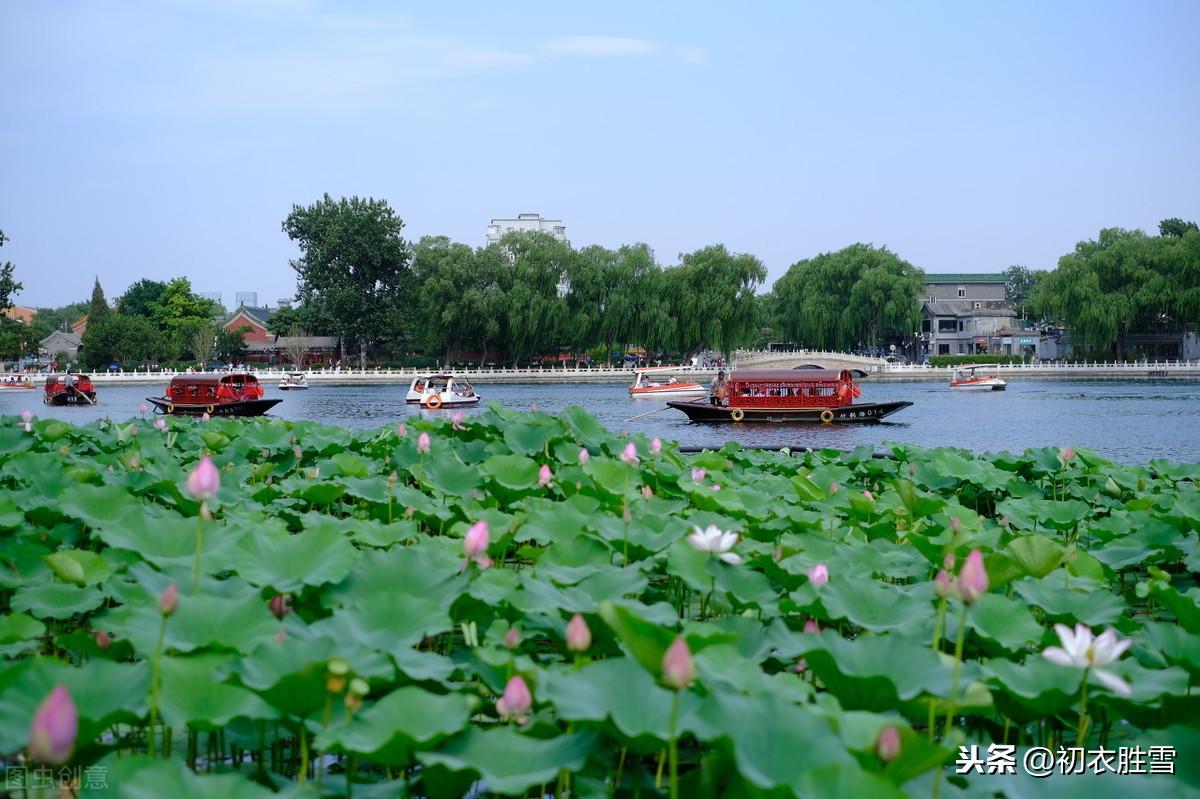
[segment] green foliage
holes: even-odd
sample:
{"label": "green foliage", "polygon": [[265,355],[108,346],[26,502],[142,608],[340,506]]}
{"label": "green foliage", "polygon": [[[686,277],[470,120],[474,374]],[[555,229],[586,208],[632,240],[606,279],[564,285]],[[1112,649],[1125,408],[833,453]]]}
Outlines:
{"label": "green foliage", "polygon": [[1029,359],[1019,356],[1015,356],[991,354],[979,354],[975,355],[940,355],[930,356],[929,365],[936,368],[950,367],[966,364],[1018,364],[1027,362]]}
{"label": "green foliage", "polygon": [[227,330],[223,327],[216,327],[215,332],[215,355],[221,360],[228,364],[239,363],[244,359],[247,349],[244,338],[245,334],[252,329],[248,326],[241,326],[232,330]]}
{"label": "green foliage", "polygon": [[730,356],[734,348],[750,343],[755,337],[755,289],[766,279],[766,269],[754,255],[730,253],[723,245],[713,245],[693,252],[680,255],[680,266],[666,270],[665,290],[671,304],[671,314],[676,322],[675,340],[685,352],[694,352],[710,348],[718,349]]}
{"label": "green foliage", "polygon": [[[653,455],[644,436],[617,437],[578,407],[554,416],[493,408],[458,429],[445,419],[414,419],[403,437],[394,429],[351,431],[309,422],[169,419],[162,433],[106,420],[82,428],[51,420],[0,419],[0,650],[0,752],[22,752],[38,705],[60,683],[73,695],[80,719],[72,767],[102,766],[129,794],[141,796],[270,796],[267,784],[303,795],[364,796],[548,795],[544,784],[573,785],[572,794],[668,796],[660,753],[677,741],[681,796],[924,796],[941,766],[949,778],[959,741],[1053,747],[1072,745],[1080,711],[1092,719],[1079,746],[1166,743],[1177,746],[1181,764],[1196,751],[1194,681],[1200,673],[1200,504],[1195,490],[1200,464],[1119,465],[1082,450],[1072,456],[1053,448],[980,457],[957,450],[895,446],[889,458],[829,450],[791,455],[726,447],[689,460],[669,444]],[[1131,688],[1128,698],[1089,676],[1086,710],[1079,703],[1085,672],[1042,658],[1058,624],[1079,622],[1134,640],[1130,653],[1104,668]],[[932,578],[950,557],[954,571],[973,548],[983,552],[991,588],[968,608],[952,597],[943,611]],[[211,454],[222,485],[205,519],[184,486],[201,453]],[[681,637],[694,658],[695,682],[677,692],[662,683],[663,653]],[[735,565],[692,547],[687,534],[708,524],[737,533]],[[496,706],[510,679],[519,674],[533,698],[522,719],[507,718]],[[945,785],[952,795],[987,795],[1011,789],[983,774],[966,774]],[[463,559],[466,531],[479,520],[489,523],[488,567]],[[565,626],[578,612],[592,633],[586,652],[568,651]],[[1158,797],[1188,794],[1190,775],[1155,775]],[[157,600],[171,582],[184,586],[176,612],[164,621]],[[900,733],[896,759],[881,761],[876,743],[889,725]],[[148,757],[147,740],[172,739],[171,754]],[[282,592],[291,611],[277,620],[270,602]],[[638,449],[637,465],[619,460],[627,442]],[[819,586],[808,575],[825,563],[829,582]],[[929,730],[929,719],[949,717],[952,730]],[[197,549],[200,553],[200,589],[190,589]],[[164,728],[149,730],[151,697]]]}
{"label": "green foliage", "polygon": [[811,348],[847,350],[866,345],[875,346],[885,336],[907,337],[919,327],[921,317],[918,299],[924,287],[924,275],[920,270],[887,249],[856,243],[841,250],[797,262],[775,284],[773,292],[778,333],[782,338],[802,342]]}
{"label": "green foliage", "polygon": [[140,316],[155,319],[155,307],[162,302],[167,289],[167,283],[150,279],[142,279],[131,285],[117,301],[116,308],[121,313],[132,316]]}
{"label": "green foliage", "polygon": [[89,326],[93,322],[101,320],[112,311],[106,299],[98,278],[96,276],[89,306],[88,317]]}
{"label": "green foliage", "polygon": [[290,261],[298,276],[298,300],[332,322],[343,339],[359,344],[360,364],[365,368],[367,351],[373,342],[397,339],[411,308],[412,281],[409,244],[400,236],[405,224],[383,200],[352,198],[334,201],[327,193],[321,201],[307,207],[296,205],[282,224],[283,231],[300,247],[301,257]]}
{"label": "green foliage", "polygon": [[499,342],[502,324],[506,317],[503,285],[509,265],[495,251],[473,250],[465,244],[455,243],[444,237],[423,237],[414,248],[413,269],[418,289],[416,306],[412,314],[416,341],[428,352],[445,352],[448,362],[451,350],[461,348],[487,350],[490,343]]}
{"label": "green foliage", "polygon": [[1180,218],[1170,218],[1160,221],[1159,226],[1160,236],[1168,236],[1180,238],[1184,237],[1188,233],[1200,230],[1200,226],[1196,223],[1192,221],[1185,221]]}
{"label": "green foliage", "polygon": [[39,341],[55,331],[69,331],[72,325],[88,313],[89,305],[88,301],[82,301],[56,308],[39,308],[33,326],[36,332],[36,336]]}
{"label": "green foliage", "polygon": [[87,328],[82,337],[81,358],[90,369],[105,369],[114,363],[126,369],[133,368],[145,362],[156,360],[163,343],[162,336],[149,320],[143,317],[129,316],[116,312],[103,313],[99,320],[89,319]]}
{"label": "green foliage", "polygon": [[39,339],[35,327],[4,317],[0,317],[0,360],[16,360],[20,358],[37,352]]}
{"label": "green foliage", "polygon": [[1032,299],[1036,295],[1038,286],[1048,273],[1041,270],[1034,270],[1014,264],[1004,271],[1006,300],[1018,315],[1026,318],[1031,312],[1036,315],[1037,311],[1032,304]]}
{"label": "green foliage", "polygon": [[[0,264],[0,310],[9,309],[13,304],[13,296],[21,291],[23,287],[21,283],[16,281],[14,277],[14,264],[6,261]],[[0,247],[3,247],[4,243],[9,240],[0,229]]]}

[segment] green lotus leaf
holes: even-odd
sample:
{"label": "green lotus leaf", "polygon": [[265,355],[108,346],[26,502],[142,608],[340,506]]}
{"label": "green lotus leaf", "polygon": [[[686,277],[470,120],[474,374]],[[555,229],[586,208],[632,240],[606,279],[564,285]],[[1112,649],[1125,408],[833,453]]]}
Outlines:
{"label": "green lotus leaf", "polygon": [[359,553],[342,533],[329,527],[319,527],[292,534],[266,530],[242,537],[231,553],[230,564],[251,585],[271,587],[280,593],[294,592],[304,585],[319,585],[339,582],[346,577]]}
{"label": "green lotus leaf", "polygon": [[112,569],[102,556],[90,551],[74,549],[75,550],[60,550],[45,557],[46,561],[59,578],[78,585],[88,585],[103,582],[112,574]]}
{"label": "green lotus leaf", "polygon": [[539,467],[535,461],[522,455],[495,455],[484,462],[479,468],[500,486],[515,491],[526,491],[534,489],[537,483]]}
{"label": "green lotus leaf", "polygon": [[846,619],[857,625],[873,632],[895,631],[904,634],[931,627],[935,609],[931,603],[932,592],[927,583],[913,589],[869,580],[849,579],[834,575],[817,593],[822,604],[833,619]]}
{"label": "green lotus leaf", "polygon": [[187,797],[191,799],[269,799],[277,795],[269,789],[255,783],[236,773],[198,775],[190,770],[181,759],[156,760],[140,755],[131,757],[127,754],[122,758],[110,756],[99,762],[95,788],[84,787],[80,792],[81,797],[88,799],[112,796],[115,789],[122,799],[162,799],[166,797]]}
{"label": "green lotus leaf", "polygon": [[1023,574],[1040,579],[1051,573],[1063,562],[1066,553],[1063,546],[1043,535],[1028,535],[1017,537],[1011,540],[1005,549],[1006,555],[1019,566]]}
{"label": "green lotus leaf", "polygon": [[219,728],[239,718],[274,720],[279,714],[251,691],[238,685],[223,682],[216,677],[219,668],[229,662],[229,656],[202,655],[195,657],[164,657],[161,663],[160,710],[164,722],[175,727],[198,725],[210,728]]}
{"label": "green lotus leaf", "polygon": [[467,723],[470,712],[466,697],[459,694],[437,694],[412,686],[397,689],[353,716],[323,730],[317,737],[315,743],[321,750],[361,753],[378,762],[393,765],[403,765],[408,762],[410,750],[425,747],[462,730]]}
{"label": "green lotus leaf", "polygon": [[453,772],[468,771],[478,775],[487,791],[507,795],[519,795],[536,785],[554,781],[561,769],[574,770],[582,767],[596,740],[594,735],[586,732],[562,735],[547,740],[520,734],[511,726],[488,730],[473,727],[448,741],[436,750],[418,753],[418,759],[427,766],[440,765]]}
{"label": "green lotus leaf", "polygon": [[[14,609],[28,612],[39,618],[50,619],[67,619],[78,614],[89,612],[99,607],[105,599],[98,588],[56,583],[43,583],[38,585],[22,587],[12,597],[11,604]],[[0,642],[4,638],[0,634]]]}
{"label": "green lotus leaf", "polygon": [[479,471],[465,465],[451,454],[440,452],[436,457],[428,456],[424,468],[431,485],[444,494],[458,497],[467,496],[480,484]]}
{"label": "green lotus leaf", "polygon": [[0,644],[4,644],[38,638],[45,634],[46,629],[44,624],[26,613],[10,613],[0,617]]}
{"label": "green lotus leaf", "polygon": [[950,669],[932,652],[927,643],[907,639],[897,634],[865,634],[851,641],[842,639],[829,630],[815,634],[796,634],[784,654],[793,658],[804,657],[823,683],[846,709],[859,709],[879,712],[893,708],[900,702],[911,700],[926,692],[939,696],[948,695],[951,681]]}
{"label": "green lotus leaf", "polygon": [[995,593],[982,594],[968,609],[968,624],[978,635],[1001,646],[1010,651],[1017,652],[1024,650],[1030,643],[1037,644],[1043,637],[1046,631],[1033,618],[1024,604]]}
{"label": "green lotus leaf", "polygon": [[[164,648],[184,653],[206,648],[249,652],[274,638],[278,624],[268,609],[265,601],[256,593],[246,593],[236,598],[230,598],[206,595],[194,596],[185,593],[180,597],[177,612],[167,619]],[[108,611],[101,617],[98,625],[129,641],[140,654],[149,657],[155,649],[162,617],[155,600],[133,605],[128,605]]]}
{"label": "green lotus leaf", "polygon": [[[1073,623],[1077,621],[1092,626],[1111,624],[1120,618],[1125,609],[1125,604],[1120,597],[1103,590],[1096,590],[1094,581],[1078,579],[1069,582],[1054,574],[1040,580],[1026,578],[1013,583],[1012,587],[1028,603],[1042,608],[1053,620]],[[1065,587],[1064,583],[1069,583],[1070,587]]]}

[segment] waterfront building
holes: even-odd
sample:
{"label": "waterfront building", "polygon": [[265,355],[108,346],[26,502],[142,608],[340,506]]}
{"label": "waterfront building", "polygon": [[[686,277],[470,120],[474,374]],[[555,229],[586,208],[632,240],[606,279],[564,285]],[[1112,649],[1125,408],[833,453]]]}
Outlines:
{"label": "waterfront building", "polygon": [[37,309],[18,305],[13,305],[0,312],[6,318],[28,325],[32,324],[37,315]]}
{"label": "waterfront building", "polygon": [[269,331],[267,325],[277,309],[265,307],[252,307],[243,305],[238,307],[223,325],[224,330],[231,332],[241,328],[248,328],[242,336],[247,349],[247,360],[265,363],[290,363],[299,358],[301,365],[331,361],[341,345],[338,336],[295,336],[277,335]]}
{"label": "waterfront building", "polygon": [[996,273],[982,274],[926,274],[925,295],[922,299],[921,355],[953,355],[990,354],[1033,355],[1037,343],[1035,336],[1017,333],[1016,314],[1006,300],[1004,275]]}
{"label": "waterfront building", "polygon": [[569,244],[566,237],[565,228],[561,219],[547,219],[536,213],[521,213],[515,218],[492,218],[487,228],[486,243],[490,245],[498,243],[505,234],[513,232],[547,232],[559,241]]}
{"label": "waterfront building", "polygon": [[81,347],[81,336],[75,333],[63,331],[55,331],[39,342],[40,353],[44,360],[53,359],[61,353],[65,354],[67,361],[76,361]]}
{"label": "waterfront building", "polygon": [[249,329],[243,334],[243,341],[248,345],[254,342],[262,343],[275,338],[267,329],[267,324],[274,311],[270,308],[249,306],[240,303],[238,307],[223,325],[225,331],[231,332],[244,327]]}

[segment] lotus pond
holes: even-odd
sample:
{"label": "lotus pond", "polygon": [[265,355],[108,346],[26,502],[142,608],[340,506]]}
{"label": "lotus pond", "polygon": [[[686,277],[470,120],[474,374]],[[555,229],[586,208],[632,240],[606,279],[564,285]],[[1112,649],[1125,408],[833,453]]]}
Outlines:
{"label": "lotus pond", "polygon": [[[991,454],[893,444],[886,458],[871,452],[764,453],[728,446],[692,457],[644,436],[618,437],[578,407],[554,416],[493,407],[482,414],[371,430],[276,420],[135,420],[75,426],[59,420],[0,418],[0,765],[11,794],[154,797],[736,796],[1200,796],[1200,585],[1200,464],[1117,465],[1083,449]],[[1036,775],[1029,753],[1048,753],[1051,767]]]}

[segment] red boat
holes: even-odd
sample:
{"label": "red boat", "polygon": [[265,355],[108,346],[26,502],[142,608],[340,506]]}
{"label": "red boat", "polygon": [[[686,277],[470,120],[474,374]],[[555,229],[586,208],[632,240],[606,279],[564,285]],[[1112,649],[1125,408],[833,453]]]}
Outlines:
{"label": "red boat", "polygon": [[96,392],[88,375],[79,373],[68,373],[63,375],[50,375],[45,379],[43,399],[44,404],[52,406],[85,405],[96,405]]}
{"label": "red boat", "polygon": [[708,397],[691,401],[670,401],[667,406],[683,411],[692,421],[715,422],[817,422],[827,424],[837,422],[877,422],[913,403],[906,401],[883,403],[854,403],[861,391],[849,370],[806,369],[802,370],[761,370],[732,372],[728,380],[724,399],[714,403]]}
{"label": "red boat", "polygon": [[154,404],[156,412],[175,415],[246,416],[260,416],[283,400],[279,398],[264,399],[262,386],[254,375],[242,373],[223,374],[197,374],[179,375],[173,378],[164,397],[151,397],[147,400]]}

